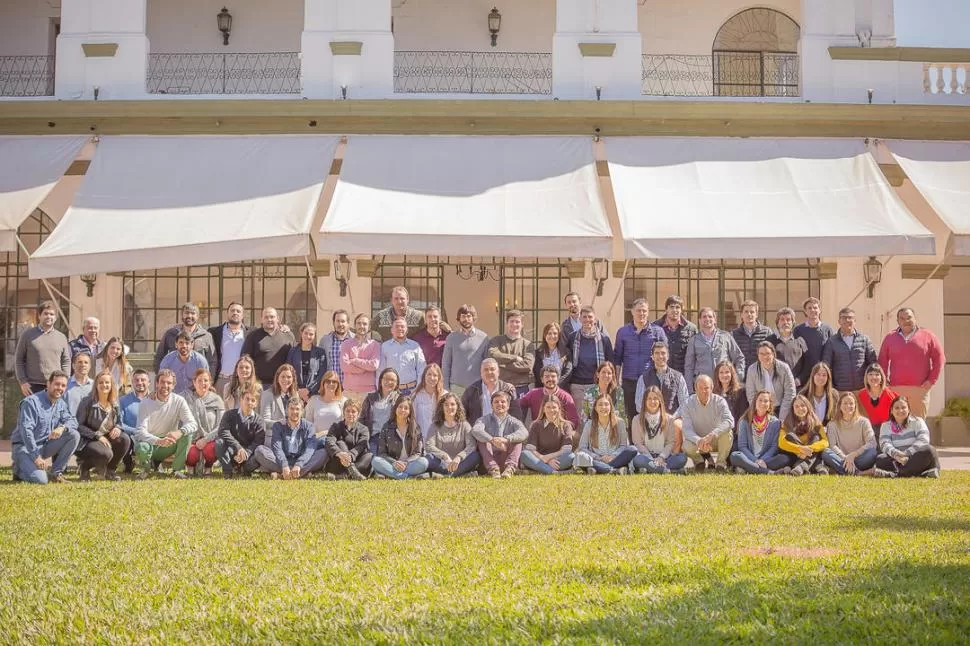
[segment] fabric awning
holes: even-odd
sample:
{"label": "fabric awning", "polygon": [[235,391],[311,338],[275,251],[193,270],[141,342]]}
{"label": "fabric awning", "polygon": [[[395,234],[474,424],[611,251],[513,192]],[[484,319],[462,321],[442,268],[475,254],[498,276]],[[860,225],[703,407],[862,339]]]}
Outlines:
{"label": "fabric awning", "polygon": [[104,136],[73,203],[54,232],[31,257],[29,275],[34,278],[191,265],[306,255],[310,252],[310,228],[339,138],[328,136]]}
{"label": "fabric awning", "polygon": [[953,233],[953,252],[960,256],[970,256],[970,142],[891,141],[886,143],[898,162],[917,189]]}
{"label": "fabric awning", "polygon": [[0,253],[16,250],[16,231],[23,222],[41,203],[80,152],[89,137],[43,136],[30,137],[24,136],[0,136]]}
{"label": "fabric awning", "polygon": [[772,258],[861,256],[891,254],[934,254],[934,235],[913,218],[888,183],[862,140],[798,139],[668,138],[608,138],[606,149],[627,258]]}
{"label": "fabric awning", "polygon": [[319,254],[411,254],[528,257],[610,257],[612,234],[599,193],[592,143],[590,137],[496,136],[354,136],[349,139],[334,196],[316,242]]}

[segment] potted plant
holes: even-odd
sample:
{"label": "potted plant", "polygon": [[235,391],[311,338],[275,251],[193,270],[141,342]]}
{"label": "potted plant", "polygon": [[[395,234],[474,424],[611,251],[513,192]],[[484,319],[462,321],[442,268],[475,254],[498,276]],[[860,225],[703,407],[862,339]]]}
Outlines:
{"label": "potted plant", "polygon": [[932,440],[934,445],[949,447],[956,446],[970,446],[970,397],[953,397],[948,400],[941,414],[937,417]]}

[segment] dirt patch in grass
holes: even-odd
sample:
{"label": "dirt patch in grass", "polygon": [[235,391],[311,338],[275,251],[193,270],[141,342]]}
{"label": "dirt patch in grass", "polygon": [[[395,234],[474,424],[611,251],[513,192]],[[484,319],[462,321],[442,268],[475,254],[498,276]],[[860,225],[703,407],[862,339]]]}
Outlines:
{"label": "dirt patch in grass", "polygon": [[775,547],[766,547],[748,548],[742,552],[747,556],[769,556],[773,555],[789,557],[810,558],[819,558],[837,555],[839,550],[827,548],[804,548],[783,546]]}

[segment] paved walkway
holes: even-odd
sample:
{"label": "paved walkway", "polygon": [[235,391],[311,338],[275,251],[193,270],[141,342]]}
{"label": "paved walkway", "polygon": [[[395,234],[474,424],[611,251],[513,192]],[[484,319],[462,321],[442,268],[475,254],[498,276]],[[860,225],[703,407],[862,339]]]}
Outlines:
{"label": "paved walkway", "polygon": [[[937,448],[940,459],[942,470],[970,470],[970,447],[957,447],[953,448]],[[0,468],[8,468],[11,466],[10,445],[10,440],[0,440]]]}

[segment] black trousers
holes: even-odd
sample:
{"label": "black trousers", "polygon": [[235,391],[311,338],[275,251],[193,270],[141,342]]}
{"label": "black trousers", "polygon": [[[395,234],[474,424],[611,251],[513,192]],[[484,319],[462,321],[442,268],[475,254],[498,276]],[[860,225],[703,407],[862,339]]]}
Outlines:
{"label": "black trousers", "polygon": [[114,440],[109,439],[110,449],[98,441],[89,441],[75,453],[78,463],[79,469],[82,474],[86,473],[92,469],[100,473],[116,471],[118,465],[131,448],[131,437],[123,432]]}
{"label": "black trousers", "polygon": [[[636,408],[637,403],[636,399],[637,379],[631,380],[623,379],[621,383],[624,399],[625,411],[627,418],[627,424],[628,428],[634,417],[637,413]],[[576,402],[577,409],[581,409],[583,402]]]}
{"label": "black trousers", "polygon": [[[371,464],[373,457],[372,453],[366,451],[358,455],[354,462],[354,464],[362,475],[367,476],[371,473]],[[343,475],[347,473],[347,468],[343,466],[339,459],[335,457],[332,457],[326,461],[323,471],[337,475]]]}
{"label": "black trousers", "polygon": [[875,467],[887,471],[895,472],[898,477],[916,477],[921,475],[924,471],[934,468],[939,468],[939,461],[935,449],[931,446],[925,446],[914,452],[909,458],[905,465],[901,465],[892,458],[887,456],[880,455],[876,461]]}

